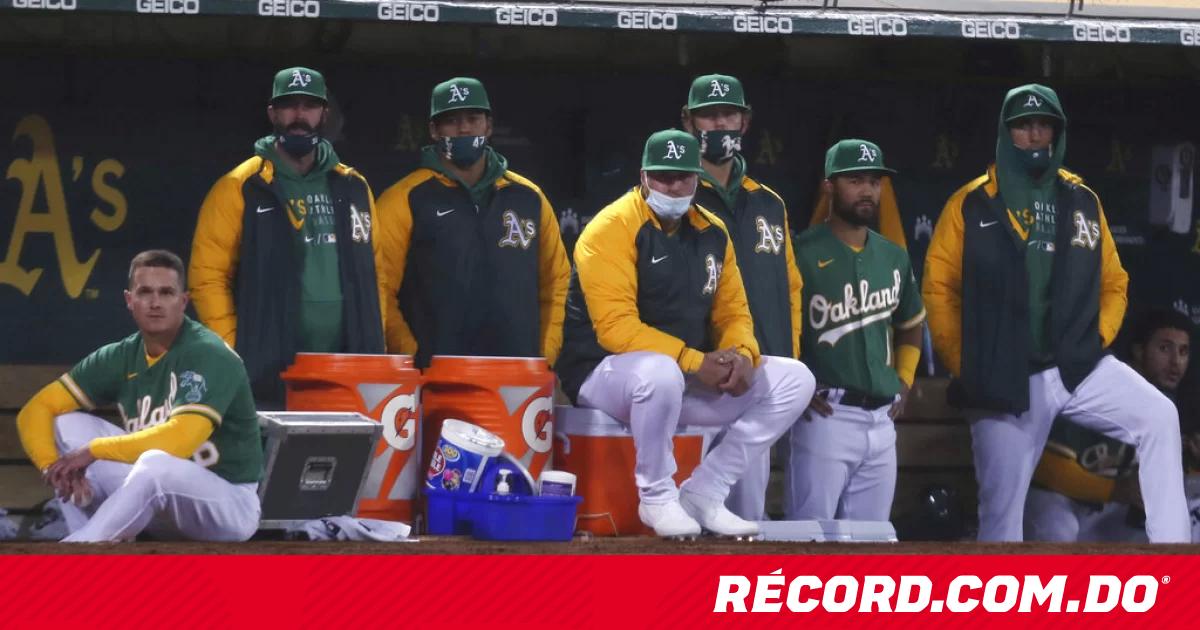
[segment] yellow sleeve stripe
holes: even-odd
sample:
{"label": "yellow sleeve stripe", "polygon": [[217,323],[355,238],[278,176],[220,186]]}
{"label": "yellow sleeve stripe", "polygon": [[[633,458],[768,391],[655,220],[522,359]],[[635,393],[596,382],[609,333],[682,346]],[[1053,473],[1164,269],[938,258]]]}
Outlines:
{"label": "yellow sleeve stripe", "polygon": [[68,373],[64,373],[59,380],[81,407],[87,410],[92,410],[96,407],[92,401]]}
{"label": "yellow sleeve stripe", "polygon": [[909,330],[923,323],[927,314],[925,308],[921,308],[923,309],[914,317],[904,322],[898,323],[894,325],[897,329],[904,330]]}
{"label": "yellow sleeve stripe", "polygon": [[216,425],[220,425],[222,421],[222,416],[214,409],[206,405],[198,404],[187,404],[185,405],[177,406],[173,408],[170,417],[171,418],[184,414],[196,414],[206,417]]}

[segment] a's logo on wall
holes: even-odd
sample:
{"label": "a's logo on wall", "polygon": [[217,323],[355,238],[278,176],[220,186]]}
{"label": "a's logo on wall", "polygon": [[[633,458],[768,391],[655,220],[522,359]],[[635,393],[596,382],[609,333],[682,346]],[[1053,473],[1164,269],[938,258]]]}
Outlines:
{"label": "a's logo on wall", "polygon": [[306,87],[312,82],[312,74],[304,73],[297,69],[292,70],[292,79],[288,86],[289,87]]}
{"label": "a's logo on wall", "polygon": [[502,214],[503,230],[505,235],[498,243],[500,247],[508,247],[528,249],[533,242],[536,235],[536,227],[533,220],[529,219],[523,220],[512,210],[507,210]]}
{"label": "a's logo on wall", "polygon": [[926,215],[920,215],[917,219],[914,225],[914,242],[923,239],[921,238],[930,239],[933,232],[933,225],[931,219]]}
{"label": "a's logo on wall", "polygon": [[[99,161],[86,176],[86,159],[78,154],[71,159],[69,180],[63,178],[50,123],[40,115],[30,114],[17,123],[13,136],[15,146],[28,142],[30,158],[14,158],[7,169],[5,178],[18,181],[21,191],[7,247],[0,265],[0,285],[11,285],[26,296],[30,295],[43,275],[44,268],[23,268],[21,259],[29,234],[47,234],[51,237],[65,292],[72,300],[85,294],[85,286],[101,254],[101,249],[96,249],[82,259],[78,259],[67,200],[67,190],[75,185],[90,185],[90,193],[99,203],[91,207],[88,220],[103,232],[113,232],[125,223],[128,207],[126,196],[112,184],[125,174],[125,166],[114,158]],[[95,291],[88,289],[86,297],[95,297]],[[0,216],[7,216],[6,208],[0,208]],[[37,238],[32,243],[42,244]]]}

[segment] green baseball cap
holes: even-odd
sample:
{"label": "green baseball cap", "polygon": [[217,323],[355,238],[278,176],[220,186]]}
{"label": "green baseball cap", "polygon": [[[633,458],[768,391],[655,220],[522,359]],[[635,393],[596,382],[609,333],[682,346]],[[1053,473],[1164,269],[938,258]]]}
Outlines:
{"label": "green baseball cap", "polygon": [[692,135],[676,129],[669,129],[656,132],[647,139],[642,156],[642,171],[681,171],[699,173],[704,173],[701,163],[698,140]]}
{"label": "green baseball cap", "polygon": [[[1018,119],[1033,116],[1044,116],[1052,118],[1061,122],[1064,118],[1050,98],[1031,89],[1012,96],[1007,100],[1003,118],[1006,124]],[[1053,91],[1043,87],[1053,95]]]}
{"label": "green baseball cap", "polygon": [[478,79],[467,77],[456,77],[443,82],[434,87],[431,96],[430,119],[445,112],[462,109],[480,109],[491,113],[491,107],[486,91],[482,83]]}
{"label": "green baseball cap", "polygon": [[709,74],[694,78],[689,93],[687,109],[692,110],[713,105],[730,105],[745,109],[751,109],[746,103],[743,86],[737,78],[728,75],[716,74]]}
{"label": "green baseball cap", "polygon": [[827,150],[824,167],[825,178],[828,179],[835,175],[851,172],[864,171],[875,171],[893,174],[897,171],[884,166],[883,153],[876,144],[869,141],[858,139],[845,139],[836,143]]}
{"label": "green baseball cap", "polygon": [[305,95],[328,101],[325,79],[320,72],[304,67],[294,67],[281,70],[274,77],[271,101],[273,101],[281,97],[295,95]]}

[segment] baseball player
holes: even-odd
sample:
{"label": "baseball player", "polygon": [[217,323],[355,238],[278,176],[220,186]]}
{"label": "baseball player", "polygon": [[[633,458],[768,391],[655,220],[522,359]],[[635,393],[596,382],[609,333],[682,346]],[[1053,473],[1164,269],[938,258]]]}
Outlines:
{"label": "baseball player", "polygon": [[[1130,525],[1131,507],[1140,513],[1141,498],[1138,492],[1136,470],[1137,462],[1133,447],[1081,426],[1061,417],[1052,426],[1045,449],[1035,471],[1025,506],[1025,537],[1030,540],[1057,542],[1092,541],[1145,541],[1144,527]],[[1185,316],[1171,309],[1156,309],[1146,313],[1138,323],[1130,342],[1131,364],[1145,379],[1174,401],[1178,387],[1188,367],[1192,322]]]}
{"label": "baseball player", "polygon": [[[69,542],[125,541],[146,530],[163,537],[210,541],[244,541],[256,531],[261,511],[256,491],[263,463],[261,438],[248,377],[239,356],[213,332],[183,314],[188,301],[182,261],[169,251],[151,250],[138,254],[131,263],[125,299],[139,332],[98,349],[38,393],[20,411],[17,421],[22,446],[62,501]],[[81,411],[115,402],[122,420],[116,424]]]}
{"label": "baseball player", "polygon": [[802,355],[817,379],[817,392],[803,419],[791,428],[785,510],[790,520],[837,519],[885,521],[889,518],[897,475],[895,417],[902,411],[919,361],[925,311],[906,250],[867,227],[877,220],[883,175],[895,172],[885,166],[882,151],[870,141],[850,139],[837,142],[826,153],[822,187],[833,204],[827,222],[807,230],[796,239],[796,258],[804,281],[802,301],[805,311]]}
{"label": "baseball player", "polygon": [[1021,541],[1025,496],[1054,418],[1060,415],[1109,437],[1134,445],[1140,462],[1139,481],[1146,508],[1149,540],[1157,542],[1183,542],[1191,538],[1183,489],[1177,413],[1172,402],[1135,371],[1105,351],[1116,335],[1126,308],[1127,275],[1122,267],[1098,197],[1077,175],[1060,168],[1066,147],[1067,120],[1055,91],[1034,83],[1009,90],[1000,112],[995,164],[950,197],[940,217],[927,253],[923,292],[935,349],[956,379],[950,393],[952,402],[968,409],[979,492],[980,541]]}
{"label": "baseball player", "polygon": [[[741,82],[733,76],[712,74],[698,77],[691,84],[687,103],[682,112],[682,127],[699,139],[702,167],[695,202],[718,217],[725,225],[737,257],[760,351],[766,355],[797,358],[799,352],[801,279],[795,263],[785,204],[774,191],[748,176],[746,161],[741,152],[741,142],[750,125],[751,113]],[[746,473],[734,486],[726,505],[744,519],[755,521],[764,520],[766,491],[769,478],[769,449],[758,462],[752,462]]]}
{"label": "baseball player", "polygon": [[[556,367],[565,392],[578,405],[598,409],[630,425],[636,450],[635,477],[640,499],[639,518],[660,536],[696,535],[703,529],[720,535],[741,536],[757,534],[758,526],[731,513],[724,504],[730,488],[799,417],[813,395],[814,379],[805,366],[792,358],[760,356],[732,240],[720,220],[693,202],[702,170],[697,139],[684,131],[666,130],[651,135],[643,148],[641,184],[599,212],[583,231],[574,251],[575,267],[568,303],[563,352]],[[676,470],[671,441],[679,424],[728,427],[722,441],[707,454],[688,480],[677,489],[672,477]]]}
{"label": "baseball player", "polygon": [[372,236],[374,200],[366,180],[352,168],[341,163],[330,142],[320,137],[329,111],[325,78],[315,70],[297,67],[276,73],[267,114],[275,132],[255,142],[253,156],[219,179],[212,187],[201,207],[193,241],[190,265],[192,299],[200,320],[239,352],[245,360],[257,401],[274,408],[283,402],[284,390],[279,375],[292,361],[296,352],[383,353],[383,314],[376,274],[376,243]]}
{"label": "baseball player", "polygon": [[493,128],[490,100],[480,80],[460,77],[437,84],[432,91],[429,130],[433,144],[422,149],[421,166],[384,192],[379,201],[383,259],[380,277],[388,306],[387,339],[389,352],[415,355],[418,366],[427,366],[433,354],[544,357],[552,364],[561,348],[563,316],[570,270],[554,210],[538,185],[508,169],[508,161],[488,144]]}

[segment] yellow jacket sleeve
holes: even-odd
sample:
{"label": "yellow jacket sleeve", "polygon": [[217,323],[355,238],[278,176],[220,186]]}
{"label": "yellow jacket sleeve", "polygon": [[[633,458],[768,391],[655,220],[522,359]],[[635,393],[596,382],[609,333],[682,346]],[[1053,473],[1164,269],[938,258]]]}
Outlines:
{"label": "yellow jacket sleeve", "polygon": [[637,255],[635,236],[647,217],[639,208],[645,204],[635,189],[602,211],[585,227],[574,249],[576,271],[599,344],[603,349],[615,354],[637,351],[657,352],[674,358],[686,374],[698,371],[704,353],[687,347],[682,340],[643,323],[640,319],[637,302]]}
{"label": "yellow jacket sleeve", "polygon": [[753,323],[740,271],[737,262],[732,240],[722,222],[713,215],[705,213],[706,217],[726,235],[727,243],[722,269],[714,297],[711,317],[714,335],[719,349],[735,348],[750,359],[756,367],[760,362],[760,351],[754,333]]}
{"label": "yellow jacket sleeve", "polygon": [[803,297],[802,292],[803,282],[795,256],[792,242],[791,233],[788,227],[785,212],[785,242],[789,292],[792,327],[793,358],[799,359],[801,343],[803,310],[802,303]]}
{"label": "yellow jacket sleeve", "polygon": [[1127,290],[1129,278],[1122,265],[1102,207],[1098,206],[1101,231],[1101,284],[1099,300],[1099,330],[1104,348],[1108,347],[1114,340],[1121,326],[1128,305]]}
{"label": "yellow jacket sleeve", "polygon": [[139,456],[149,450],[161,450],[180,458],[189,458],[207,440],[214,430],[213,422],[202,414],[182,413],[170,417],[167,422],[125,435],[93,439],[89,444],[89,450],[95,458],[133,464]]}
{"label": "yellow jacket sleeve", "polygon": [[954,376],[959,375],[961,367],[962,335],[961,315],[962,311],[962,268],[962,243],[964,231],[962,204],[967,194],[987,180],[985,175],[960,189],[949,199],[940,216],[929,245],[924,271],[922,294],[934,347],[942,361]]}
{"label": "yellow jacket sleeve", "polygon": [[35,466],[43,471],[59,458],[54,435],[54,419],[59,415],[80,409],[80,405],[61,382],[57,380],[43,388],[20,410],[16,419],[19,437],[23,448]]}
{"label": "yellow jacket sleeve", "polygon": [[1038,462],[1033,478],[1034,482],[1048,489],[1076,500],[1095,503],[1103,503],[1110,500],[1115,486],[1115,480],[1090,473],[1073,458],[1047,449]]}
{"label": "yellow jacket sleeve", "polygon": [[417,342],[400,309],[398,293],[403,281],[412,232],[413,219],[408,195],[416,184],[428,178],[428,172],[417,171],[387,189],[378,200],[379,227],[377,234],[380,257],[376,267],[385,313],[386,336],[388,353],[415,354],[417,350]]}
{"label": "yellow jacket sleeve", "polygon": [[212,330],[231,346],[235,346],[237,320],[233,289],[242,232],[244,201],[241,190],[242,182],[231,174],[220,178],[210,190],[201,207],[193,240],[188,274],[191,299],[201,322]]}
{"label": "yellow jacket sleeve", "polygon": [[541,201],[541,220],[539,228],[539,298],[542,346],[543,355],[549,364],[553,365],[561,349],[563,340],[563,325],[565,317],[565,307],[570,277],[570,264],[567,258],[556,216],[551,205],[543,193],[538,190]]}

